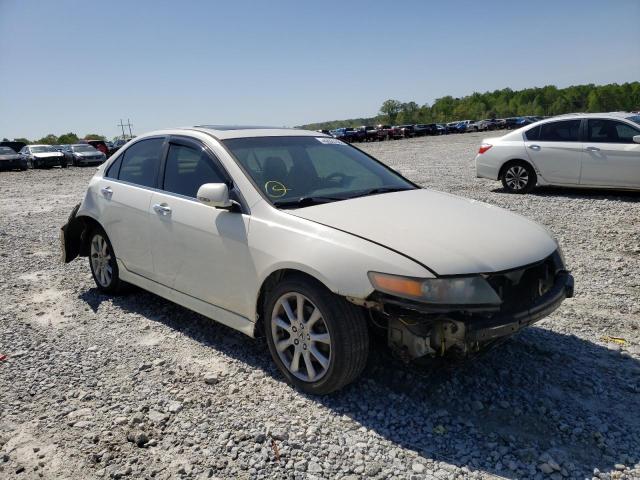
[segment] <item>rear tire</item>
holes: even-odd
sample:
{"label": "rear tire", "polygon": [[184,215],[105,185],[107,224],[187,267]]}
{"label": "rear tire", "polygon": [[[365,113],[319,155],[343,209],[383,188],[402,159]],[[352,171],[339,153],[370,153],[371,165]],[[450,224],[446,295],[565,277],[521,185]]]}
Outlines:
{"label": "rear tire", "polygon": [[120,292],[124,284],[119,277],[119,272],[115,254],[112,246],[108,237],[102,228],[97,227],[92,230],[89,236],[89,262],[93,278],[99,290],[108,294],[116,294]]}
{"label": "rear tire", "polygon": [[318,282],[301,275],[286,278],[272,289],[266,296],[263,308],[263,322],[268,346],[274,362],[289,382],[306,393],[320,395],[331,393],[354,381],[364,369],[368,358],[369,342],[367,325],[361,311],[357,307],[331,292]]}
{"label": "rear tire", "polygon": [[522,161],[514,161],[504,165],[501,175],[501,179],[503,186],[507,192],[511,193],[522,194],[530,192],[536,185],[537,181],[537,176],[532,166],[526,162]]}

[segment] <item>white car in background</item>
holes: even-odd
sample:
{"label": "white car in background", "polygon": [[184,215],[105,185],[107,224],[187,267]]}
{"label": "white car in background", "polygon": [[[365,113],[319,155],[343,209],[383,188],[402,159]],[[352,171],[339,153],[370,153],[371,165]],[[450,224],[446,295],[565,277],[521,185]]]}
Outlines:
{"label": "white car in background", "polygon": [[544,228],[516,214],[489,205],[422,188],[355,147],[317,132],[276,128],[200,126],[191,128],[164,130],[137,137],[96,170],[84,197],[60,232],[64,262],[86,255],[98,290],[115,294],[127,281],[251,336],[265,335],[275,363],[289,381],[308,393],[325,394],[354,381],[367,363],[370,331],[378,331],[402,359],[477,351],[548,315],[573,293],[573,279],[566,269],[558,244]]}
{"label": "white car in background", "polygon": [[627,113],[602,113],[564,115],[544,120],[519,129],[499,138],[490,138],[483,140],[475,160],[477,177],[501,181],[506,190],[513,193],[528,193],[537,185],[548,185],[593,188],[640,189],[640,115]]}
{"label": "white car in background", "polygon": [[55,149],[50,145],[27,145],[21,149],[19,153],[26,162],[30,168],[49,168],[55,166],[59,166],[63,168],[67,168],[67,162],[63,153]]}

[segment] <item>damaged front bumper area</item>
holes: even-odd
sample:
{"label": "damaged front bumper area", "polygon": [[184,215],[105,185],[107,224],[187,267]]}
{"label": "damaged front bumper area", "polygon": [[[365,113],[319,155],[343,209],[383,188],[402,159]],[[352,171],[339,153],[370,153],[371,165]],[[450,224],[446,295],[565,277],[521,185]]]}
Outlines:
{"label": "damaged front bumper area", "polygon": [[574,278],[566,271],[558,254],[554,254],[536,265],[528,266],[518,270],[486,275],[487,280],[504,301],[499,307],[471,308],[464,306],[445,306],[428,304],[396,297],[376,292],[371,299],[376,308],[371,309],[372,320],[375,326],[386,327],[389,347],[403,359],[407,361],[427,355],[434,356],[444,355],[450,351],[464,355],[475,352],[496,341],[507,337],[551,314],[565,299],[574,296]]}
{"label": "damaged front bumper area", "polygon": [[81,219],[76,216],[81,204],[79,202],[73,209],[70,215],[69,215],[67,223],[60,228],[59,236],[61,253],[60,259],[62,263],[68,263],[80,255],[86,255],[86,252],[82,252],[83,244],[84,246],[83,237],[85,229],[85,224]]}

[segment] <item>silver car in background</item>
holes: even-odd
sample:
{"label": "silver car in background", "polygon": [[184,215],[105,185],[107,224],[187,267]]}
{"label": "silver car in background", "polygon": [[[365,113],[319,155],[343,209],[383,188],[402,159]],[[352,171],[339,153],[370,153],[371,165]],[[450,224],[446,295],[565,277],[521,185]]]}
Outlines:
{"label": "silver car in background", "polygon": [[477,177],[501,181],[507,191],[513,193],[528,193],[537,185],[547,185],[592,188],[640,189],[640,114],[619,113],[574,114],[555,117],[534,123],[497,138],[484,139],[475,158]]}
{"label": "silver car in background", "polygon": [[106,155],[89,144],[74,144],[72,145],[68,145],[64,147],[63,151],[68,162],[75,166],[96,165],[102,164],[106,159]]}

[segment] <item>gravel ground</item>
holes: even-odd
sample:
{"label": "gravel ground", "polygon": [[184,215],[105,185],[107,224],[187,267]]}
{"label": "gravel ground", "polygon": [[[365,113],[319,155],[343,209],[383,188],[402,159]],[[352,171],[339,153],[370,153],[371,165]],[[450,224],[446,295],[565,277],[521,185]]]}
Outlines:
{"label": "gravel ground", "polygon": [[497,183],[474,179],[472,161],[481,133],[363,145],[366,149],[420,184],[515,210],[547,226],[560,241],[576,280],[576,295],[551,316],[479,358],[457,367],[436,362],[406,369],[384,355],[376,355],[359,381],[330,397],[312,398],[287,386],[270,360],[265,343],[253,340],[139,289],[114,299],[97,293],[85,258],[64,266],[58,263],[58,228],[81,196],[94,170],[77,168],[0,173],[0,353],[7,357],[0,361],[0,478],[425,478],[640,478],[640,194],[542,189],[524,197],[504,194]]}

